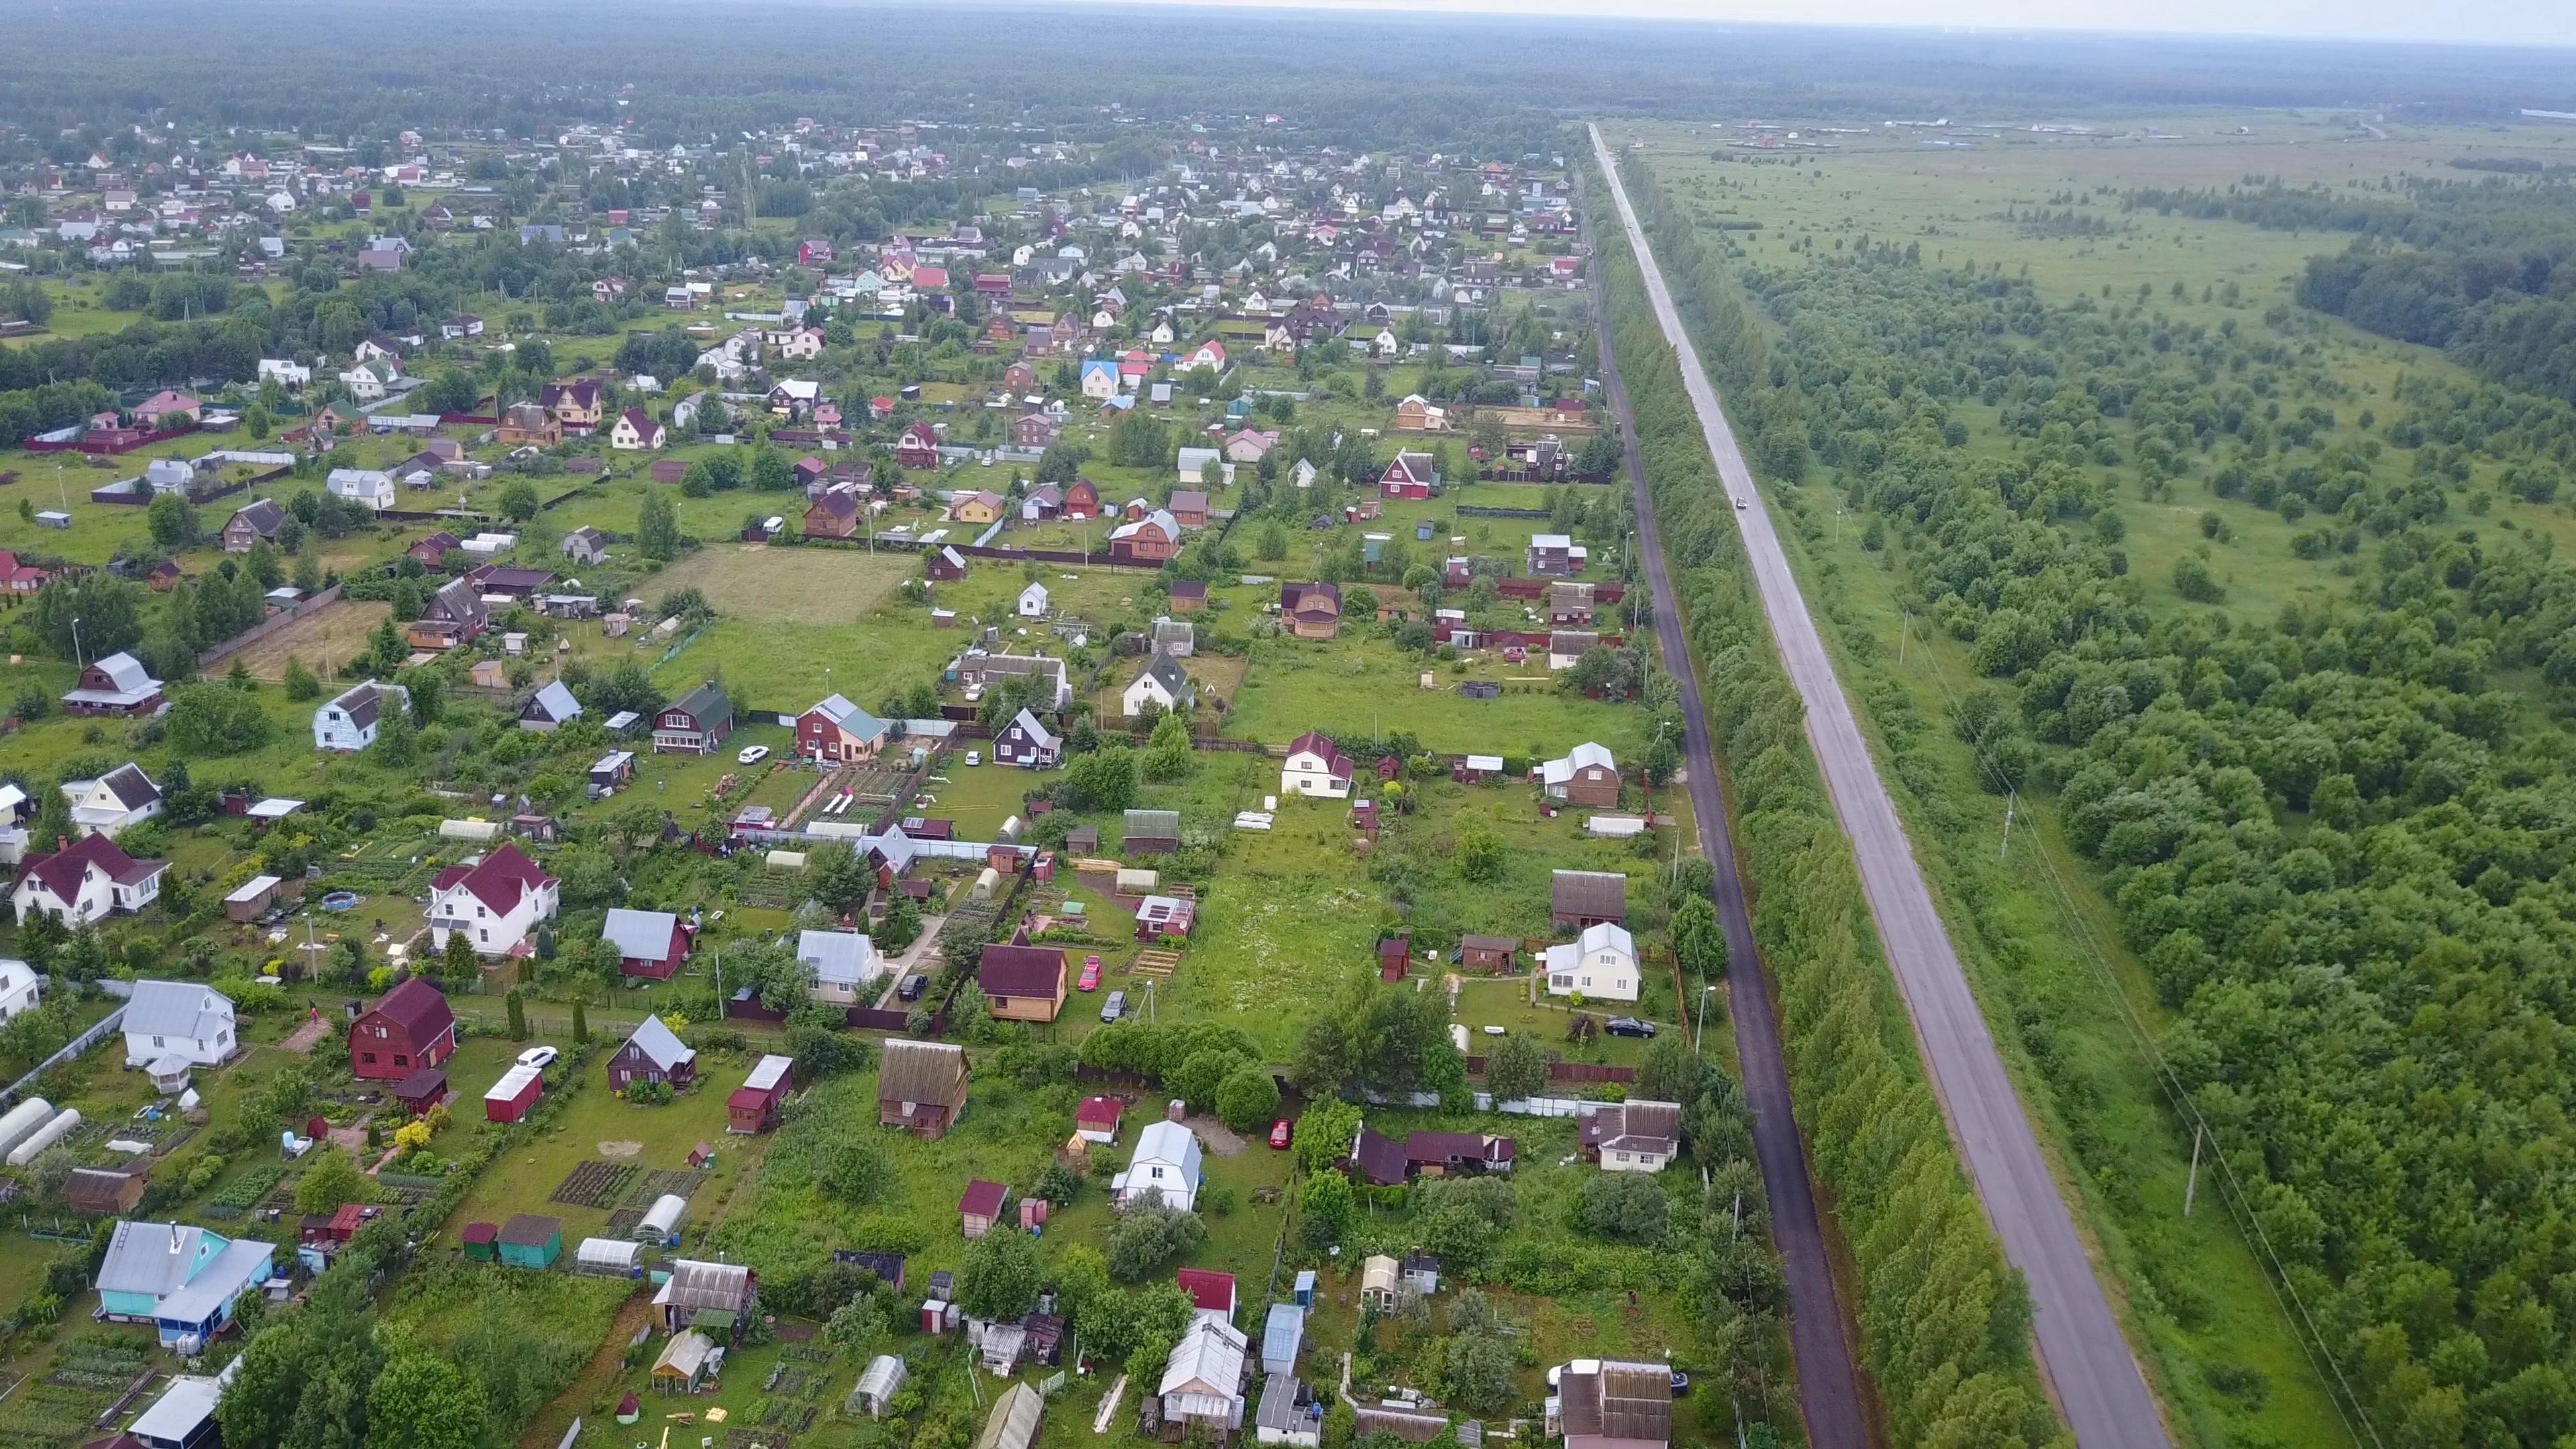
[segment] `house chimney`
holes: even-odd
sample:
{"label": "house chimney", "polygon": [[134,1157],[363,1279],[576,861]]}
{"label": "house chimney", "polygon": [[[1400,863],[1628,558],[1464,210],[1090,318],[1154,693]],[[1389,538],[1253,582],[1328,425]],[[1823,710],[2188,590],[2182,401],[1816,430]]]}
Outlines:
{"label": "house chimney", "polygon": [[1186,1110],[1186,1104],[1184,1100],[1179,1098],[1169,1100],[1167,1107],[1167,1120],[1174,1122],[1179,1122],[1183,1120]]}
{"label": "house chimney", "polygon": [[174,1255],[181,1252],[180,1227],[175,1221],[170,1224],[170,1241],[168,1251]]}

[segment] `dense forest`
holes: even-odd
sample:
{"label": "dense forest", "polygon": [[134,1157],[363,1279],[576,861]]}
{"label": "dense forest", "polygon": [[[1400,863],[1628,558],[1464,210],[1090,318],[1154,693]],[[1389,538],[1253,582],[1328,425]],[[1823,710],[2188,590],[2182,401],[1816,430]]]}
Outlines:
{"label": "dense forest", "polygon": [[[139,0],[66,7],[9,0],[0,21],[13,43],[0,59],[0,120],[42,136],[103,117],[293,130],[311,137],[388,136],[405,126],[435,137],[548,135],[572,121],[622,125],[638,144],[657,147],[812,117],[833,125],[928,120],[1023,122],[1081,140],[1115,135],[1114,106],[1163,120],[1280,115],[1308,141],[1533,150],[1562,144],[1555,128],[1566,113],[1700,115],[1785,110],[1876,119],[1889,107],[1940,112],[2086,110],[2173,104],[2337,106],[2366,95],[2395,115],[2503,118],[2517,105],[2576,106],[2576,86],[2547,54],[2496,49],[2032,34],[1908,33],[1769,27],[1695,27],[1594,17],[1479,17],[1471,26],[1440,16],[1337,11],[1323,46],[1309,17],[1209,9],[1181,18],[1166,7],[953,8],[789,3],[714,13],[655,1],[621,10],[618,23],[477,1],[371,14],[360,27],[306,0],[244,0],[191,10],[184,25]],[[1203,83],[1218,56],[1243,58],[1215,89]]]}
{"label": "dense forest", "polygon": [[2346,250],[2312,257],[2299,283],[2299,302],[2392,338],[2447,349],[2468,367],[2492,379],[2576,403],[2576,182],[2551,178],[2525,182],[2416,179],[2382,193],[2273,185],[2217,191],[2138,191],[2126,203],[2167,213],[2237,220],[2277,230],[2358,232]]}
{"label": "dense forest", "polygon": [[[2559,654],[2576,598],[2576,572],[2537,536],[2462,535],[2446,525],[2467,451],[2493,451],[2551,482],[2563,473],[2567,410],[2501,389],[2408,389],[2405,412],[2355,451],[2279,401],[2303,360],[2275,337],[2167,324],[2137,308],[2045,304],[2026,283],[1868,246],[1853,255],[1736,274],[1780,336],[1744,320],[1703,329],[1752,406],[1764,472],[1794,479],[1811,453],[1894,551],[1916,606],[1965,643],[1993,685],[1954,719],[1996,787],[2055,792],[2074,843],[2102,868],[2123,930],[2177,1016],[2161,1048],[2252,1190],[2263,1235],[2318,1313],[2318,1330],[2389,1443],[2552,1446],[2576,1416],[2568,1327],[2576,1322],[2576,1240],[2569,1237],[2567,1032],[2576,1021],[2576,879],[2564,869],[2576,842],[2566,735],[2534,722],[2524,693],[2576,672]],[[2127,464],[2152,498],[2191,473],[2316,524],[2313,551],[2350,561],[2345,597],[2257,622],[2206,607],[2151,608],[2129,569],[2105,463]],[[2220,599],[2205,562],[2186,554],[2173,582],[2185,598]],[[2399,482],[2375,465],[2391,446],[2415,459]],[[1772,438],[1802,420],[1805,449]],[[1967,446],[1999,432],[2008,454]]]}

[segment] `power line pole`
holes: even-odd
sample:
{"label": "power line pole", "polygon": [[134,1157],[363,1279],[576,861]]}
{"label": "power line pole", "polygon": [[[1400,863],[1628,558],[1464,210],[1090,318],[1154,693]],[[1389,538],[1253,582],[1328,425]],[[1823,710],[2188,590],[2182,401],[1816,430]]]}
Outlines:
{"label": "power line pole", "polygon": [[2010,832],[2013,824],[2017,795],[2017,789],[2008,795],[2007,815],[2004,823],[2002,847],[1998,858],[2008,859]]}
{"label": "power line pole", "polygon": [[2192,1214],[2196,1191],[2196,1180],[2205,1128],[2196,1121],[2193,1149],[2189,1173],[2187,1180],[2184,1216],[2188,1219]]}

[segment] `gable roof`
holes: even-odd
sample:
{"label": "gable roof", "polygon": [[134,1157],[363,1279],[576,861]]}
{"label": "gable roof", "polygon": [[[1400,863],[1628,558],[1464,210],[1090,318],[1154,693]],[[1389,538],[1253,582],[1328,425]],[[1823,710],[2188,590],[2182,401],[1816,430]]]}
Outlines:
{"label": "gable roof", "polygon": [[732,705],[723,690],[710,680],[663,708],[663,712],[677,711],[687,714],[701,730],[711,730],[732,719]]}
{"label": "gable roof", "polygon": [[233,522],[246,523],[264,537],[273,536],[283,519],[284,513],[280,505],[271,499],[261,499],[239,509],[227,523],[227,530]]}
{"label": "gable roof", "polygon": [[679,924],[675,913],[612,907],[607,912],[603,923],[601,939],[615,945],[623,958],[661,962],[672,949],[672,938]]}
{"label": "gable roof", "polygon": [[884,1044],[878,1094],[880,1102],[955,1103],[964,1098],[966,1064],[963,1049],[953,1044],[891,1039]]}
{"label": "gable roof", "polygon": [[880,719],[837,692],[811,706],[809,713],[819,714],[844,733],[863,741],[877,738],[892,730],[890,722]]}
{"label": "gable roof", "polygon": [[1233,1274],[1208,1270],[1182,1268],[1177,1271],[1176,1280],[1182,1291],[1190,1297],[1195,1307],[1201,1310],[1230,1314],[1236,1305],[1236,1280]]}
{"label": "gable roof", "polygon": [[472,867],[458,866],[441,871],[433,881],[433,891],[464,889],[495,914],[506,915],[516,908],[525,896],[552,882],[539,866],[513,843],[506,841]]}
{"label": "gable roof", "polygon": [[1290,583],[1282,586],[1281,608],[1284,613],[1292,614],[1328,612],[1337,618],[1341,610],[1341,594],[1338,586],[1330,583]]}
{"label": "gable roof", "polygon": [[1241,1380],[1247,1337],[1229,1323],[1210,1315],[1196,1318],[1169,1357],[1156,1394],[1165,1395],[1197,1386],[1198,1391],[1231,1398]]}
{"label": "gable roof", "polygon": [[978,984],[988,997],[1054,996],[1062,990],[1067,963],[1063,948],[994,943],[983,947],[978,966]]}
{"label": "gable roof", "polygon": [[1022,730],[1030,741],[1042,748],[1053,748],[1058,746],[1058,738],[1042,724],[1031,710],[1024,707],[1012,720],[1011,727]]}
{"label": "gable roof", "polygon": [[180,1037],[197,1040],[208,1039],[231,1025],[236,1014],[231,1000],[209,986],[187,983],[155,980],[137,980],[122,1019],[122,1029],[129,1034]]}
{"label": "gable roof", "polygon": [[1348,778],[1352,775],[1354,767],[1352,760],[1340,752],[1330,739],[1318,732],[1309,732],[1298,737],[1289,744],[1289,755],[1292,759],[1297,755],[1311,753],[1322,759],[1331,775],[1337,779]]}
{"label": "gable roof", "polygon": [[414,977],[397,984],[378,1001],[368,1014],[381,1016],[389,1023],[400,1027],[416,1046],[433,1040],[453,1026],[455,1018],[447,999],[424,978]]}
{"label": "gable roof", "polygon": [[633,1033],[626,1045],[636,1050],[650,1062],[665,1071],[692,1062],[695,1054],[693,1050],[685,1046],[656,1013],[648,1016]]}
{"label": "gable roof", "polygon": [[95,1285],[100,1292],[163,1297],[185,1284],[202,1254],[211,1257],[228,1240],[196,1226],[123,1220],[116,1225],[106,1254],[96,1276]]}
{"label": "gable roof", "polygon": [[1671,1371],[1668,1365],[1613,1361],[1577,1361],[1560,1375],[1562,1425],[1569,1441],[1578,1436],[1668,1444],[1672,1429]]}
{"label": "gable roof", "polygon": [[971,1182],[959,1201],[959,1210],[962,1214],[989,1218],[999,1216],[1009,1198],[1007,1185],[978,1179]]}
{"label": "gable roof", "polygon": [[1159,1119],[1146,1125],[1137,1135],[1131,1162],[1162,1161],[1176,1164],[1184,1170],[1184,1181],[1194,1183],[1203,1160],[1201,1147],[1194,1134],[1184,1124]]}
{"label": "gable roof", "polygon": [[1614,756],[1607,747],[1595,742],[1585,742],[1574,747],[1566,757],[1545,761],[1542,766],[1542,784],[1561,784],[1570,781],[1575,774],[1587,767],[1596,765],[1616,772],[1617,768]]}
{"label": "gable roof", "polygon": [[582,714],[582,707],[569,689],[559,679],[549,683],[534,696],[522,718],[538,715],[558,723],[570,721]]}
{"label": "gable roof", "polygon": [[1356,1137],[1351,1155],[1351,1162],[1369,1182],[1383,1187],[1404,1183],[1407,1175],[1407,1157],[1404,1147],[1396,1141],[1378,1134],[1363,1124]]}
{"label": "gable roof", "polygon": [[1552,903],[1554,914],[1624,918],[1626,907],[1627,877],[1621,873],[1561,870],[1552,873]]}
{"label": "gable roof", "polygon": [[377,723],[381,713],[382,703],[388,693],[400,694],[407,702],[407,690],[400,686],[384,685],[374,681],[367,681],[354,686],[325,705],[325,709],[337,708],[352,725],[362,730]]}
{"label": "gable roof", "polygon": [[[105,789],[129,811],[139,809],[159,801],[162,797],[160,790],[136,764],[128,763],[100,778],[96,785]],[[132,664],[129,658],[121,655],[116,657]],[[134,665],[135,672],[140,673],[140,665]],[[120,682],[120,688],[128,687]]]}
{"label": "gable roof", "polygon": [[[138,861],[129,856],[104,835],[94,834],[77,839],[61,852],[26,857],[12,886],[32,878],[57,900],[68,902],[76,898],[87,869],[94,866],[116,883],[135,886],[167,869],[166,861]],[[133,1020],[130,1007],[127,1020]]]}
{"label": "gable roof", "polygon": [[1192,688],[1188,674],[1168,652],[1158,648],[1153,651],[1139,678],[1152,677],[1171,699],[1178,701],[1188,696]]}
{"label": "gable roof", "polygon": [[797,954],[798,960],[812,967],[818,984],[856,985],[863,979],[862,971],[872,952],[872,941],[868,936],[855,932],[828,930],[805,930],[800,933]]}

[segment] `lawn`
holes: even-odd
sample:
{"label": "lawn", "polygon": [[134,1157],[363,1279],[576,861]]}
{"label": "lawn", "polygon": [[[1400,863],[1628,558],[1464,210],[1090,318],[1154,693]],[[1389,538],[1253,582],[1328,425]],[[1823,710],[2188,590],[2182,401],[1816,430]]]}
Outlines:
{"label": "lawn", "polygon": [[[1597,739],[1623,758],[1643,752],[1640,710],[1566,696],[1541,660],[1522,666],[1507,665],[1495,654],[1444,664],[1401,651],[1372,626],[1345,624],[1342,638],[1323,644],[1281,639],[1254,642],[1249,670],[1226,719],[1225,734],[1278,746],[1309,730],[1377,737],[1408,731],[1433,752],[1514,754],[1539,759],[1561,756],[1575,744]],[[1468,699],[1457,687],[1470,679],[1499,683],[1504,692],[1492,699]],[[1421,685],[1428,672],[1433,688]]]}

